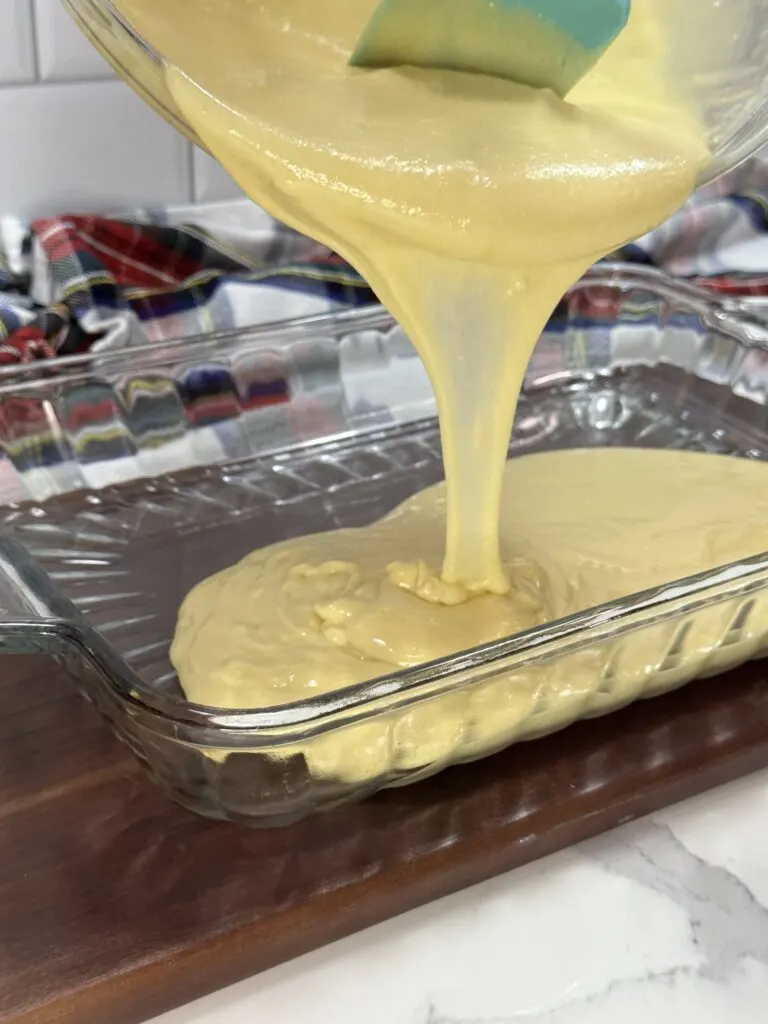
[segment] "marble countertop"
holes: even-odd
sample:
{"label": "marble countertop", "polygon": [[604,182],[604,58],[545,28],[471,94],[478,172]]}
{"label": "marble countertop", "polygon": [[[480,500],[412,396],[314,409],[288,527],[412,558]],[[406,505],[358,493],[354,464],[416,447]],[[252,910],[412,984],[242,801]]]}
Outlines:
{"label": "marble countertop", "polygon": [[762,772],[566,851],[404,915],[162,1017],[151,1024],[481,1024],[761,1024],[768,1020],[768,772]]}

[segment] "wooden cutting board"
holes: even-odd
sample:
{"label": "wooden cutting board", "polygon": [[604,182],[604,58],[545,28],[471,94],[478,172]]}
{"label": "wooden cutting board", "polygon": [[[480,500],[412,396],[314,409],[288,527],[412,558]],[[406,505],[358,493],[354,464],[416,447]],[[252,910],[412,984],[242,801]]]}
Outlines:
{"label": "wooden cutting board", "polygon": [[768,764],[768,661],[507,751],[484,761],[447,771],[432,779],[282,830],[260,831],[205,821],[165,801],[52,661],[43,657],[0,656],[0,1021],[16,1024],[132,1024],[413,907],[579,841],[609,828]]}

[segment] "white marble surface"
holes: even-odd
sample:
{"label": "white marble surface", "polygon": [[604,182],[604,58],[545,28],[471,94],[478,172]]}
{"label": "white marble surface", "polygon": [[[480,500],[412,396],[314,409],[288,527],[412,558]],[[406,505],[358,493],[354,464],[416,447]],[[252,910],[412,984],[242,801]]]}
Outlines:
{"label": "white marble surface", "polygon": [[554,856],[390,921],[156,1020],[153,1024],[429,1024],[724,1024],[764,1024],[768,1019],[768,774],[761,773]]}

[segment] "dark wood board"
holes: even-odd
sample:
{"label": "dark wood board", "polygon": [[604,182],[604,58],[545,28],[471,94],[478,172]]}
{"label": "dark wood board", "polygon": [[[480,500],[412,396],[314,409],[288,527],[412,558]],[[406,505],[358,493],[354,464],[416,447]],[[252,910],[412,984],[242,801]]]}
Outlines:
{"label": "dark wood board", "polygon": [[768,663],[759,663],[535,742],[523,744],[481,762],[449,770],[432,779],[282,830],[262,831],[205,821],[167,802],[54,664],[46,658],[2,655],[0,663],[0,1020],[6,1024],[132,1024],[401,912],[584,839],[613,826],[768,765]]}

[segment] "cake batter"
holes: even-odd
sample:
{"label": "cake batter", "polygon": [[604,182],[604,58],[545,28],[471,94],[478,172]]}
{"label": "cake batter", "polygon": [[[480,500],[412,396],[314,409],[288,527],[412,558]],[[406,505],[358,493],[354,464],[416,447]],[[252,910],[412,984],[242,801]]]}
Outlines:
{"label": "cake batter", "polygon": [[[535,625],[762,552],[768,547],[768,467],[762,462],[699,453],[640,449],[595,449],[530,455],[507,463],[501,519],[501,554],[511,586],[505,594],[464,595],[436,582],[429,568],[441,557],[446,511],[444,484],[420,493],[374,526],[319,534],[256,551],[236,566],[204,581],[183,603],[171,656],[191,701],[231,708],[273,707],[300,700],[508,636]],[[680,654],[671,653],[680,622],[668,622],[618,640],[601,649],[584,651],[452,694],[404,713],[315,739],[301,750],[314,773],[356,783],[377,778],[383,772],[412,770],[451,759],[459,748],[468,757],[536,731],[547,731],[574,719],[752,657],[766,645],[768,598],[762,596],[730,645],[718,650],[744,602],[698,612]]]}
{"label": "cake batter", "polygon": [[[172,656],[189,699],[224,707],[257,707],[297,700],[510,633],[652,582],[671,579],[706,563],[717,524],[707,519],[669,520],[656,481],[677,479],[682,468],[663,453],[585,453],[527,459],[505,470],[507,448],[521,382],[534,345],[560,295],[597,259],[663,220],[687,198],[709,156],[702,131],[668,79],[663,24],[664,0],[635,0],[628,28],[568,98],[483,76],[407,68],[367,70],[349,68],[348,59],[378,0],[163,0],[119,0],[118,7],[167,62],[168,91],[190,126],[251,197],[277,217],[339,251],[365,276],[414,341],[435,387],[444,449],[446,489],[428,492],[376,527],[279,545],[208,581],[188,598],[180,618]],[[707,468],[715,460],[691,461],[692,485],[716,492],[712,477],[733,472],[753,501],[759,467]],[[635,501],[615,522],[608,548],[596,547],[606,524],[598,517],[619,474]],[[682,562],[664,538],[691,532],[698,521],[700,547],[680,545],[692,557]],[[659,549],[642,553],[657,576],[640,571],[635,517]],[[368,773],[363,753],[350,750],[332,771]],[[753,531],[737,535],[752,552],[762,547]],[[600,572],[576,558],[577,549],[592,551]],[[500,507],[505,472],[509,473],[503,516]],[[688,511],[701,513],[701,491]],[[724,545],[723,561],[739,554]],[[583,478],[597,488],[589,497]],[[657,515],[662,528],[648,531]]]}
{"label": "cake batter", "polygon": [[133,26],[169,61],[168,84],[176,105],[198,136],[255,200],[282,220],[336,249],[361,271],[416,344],[437,393],[448,491],[446,559],[430,569],[448,583],[476,592],[504,592],[509,584],[499,558],[497,527],[504,462],[519,389],[535,342],[562,293],[598,258],[667,217],[690,192],[709,154],[697,122],[669,93],[664,46],[656,14],[666,0],[636,0],[627,30],[565,102],[551,93],[484,76],[405,68],[370,71],[348,67],[348,59],[378,0],[218,0],[118,0]]}

